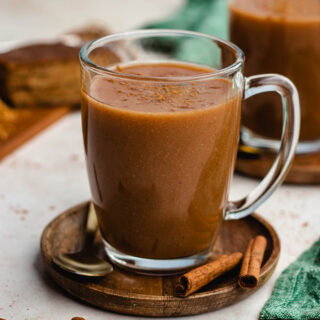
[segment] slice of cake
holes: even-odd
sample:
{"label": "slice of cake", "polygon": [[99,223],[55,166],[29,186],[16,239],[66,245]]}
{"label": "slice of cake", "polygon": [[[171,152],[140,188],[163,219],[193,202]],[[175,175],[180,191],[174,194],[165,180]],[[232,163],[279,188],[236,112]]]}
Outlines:
{"label": "slice of cake", "polygon": [[[79,54],[80,46],[76,47],[68,46],[61,42],[50,44],[36,44],[17,48],[8,52],[0,54],[0,97],[8,104],[15,107],[27,107],[42,106],[47,107],[61,105],[76,105],[80,103],[80,73]],[[104,58],[110,64],[118,61],[118,57],[110,51],[104,51]],[[101,34],[84,32],[75,34],[87,41],[90,37],[102,36]]]}

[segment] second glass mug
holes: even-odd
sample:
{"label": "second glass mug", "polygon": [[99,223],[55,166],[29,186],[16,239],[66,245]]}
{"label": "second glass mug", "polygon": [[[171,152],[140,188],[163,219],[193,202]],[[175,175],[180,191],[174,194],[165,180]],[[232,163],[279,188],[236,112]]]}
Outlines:
{"label": "second glass mug", "polygon": [[[244,78],[242,71],[244,60],[243,52],[233,44],[215,37],[193,32],[174,30],[143,30],[111,35],[92,41],[81,49],[82,124],[88,174],[93,199],[106,252],[111,261],[121,267],[148,274],[164,274],[173,273],[202,264],[209,258],[223,219],[240,219],[250,214],[268,198],[285,178],[294,155],[298,140],[300,124],[300,112],[298,95],[295,87],[290,80],[280,75],[270,74]],[[282,97],[284,114],[282,138],[279,152],[269,172],[257,187],[247,196],[237,201],[228,201],[228,195],[236,158],[240,127],[241,104],[243,99],[268,91],[275,91]]]}
{"label": "second glass mug", "polygon": [[[250,76],[259,73],[278,73],[284,75],[293,81],[299,92],[301,108],[301,126],[299,143],[297,147],[297,155],[320,152],[320,110],[319,106],[320,94],[319,88],[320,84],[320,75],[319,71],[320,59],[320,0],[228,0],[230,20],[230,40],[244,51],[246,58],[244,74]],[[250,151],[257,154],[264,153],[273,153],[278,150],[282,119],[281,101],[277,95],[270,93],[248,100],[243,107],[243,125],[241,133],[241,149]]]}

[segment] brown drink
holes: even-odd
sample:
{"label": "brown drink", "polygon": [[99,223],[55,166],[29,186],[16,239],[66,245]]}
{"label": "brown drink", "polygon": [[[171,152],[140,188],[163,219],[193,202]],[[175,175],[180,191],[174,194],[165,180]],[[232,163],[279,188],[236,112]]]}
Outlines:
{"label": "brown drink", "polygon": [[[230,39],[243,50],[246,56],[245,75],[250,75],[266,73],[278,73],[286,76],[291,79],[298,89],[301,103],[301,125],[300,140],[314,140],[320,138],[320,37],[320,0],[230,0]],[[268,137],[279,138],[281,133],[282,121],[281,100],[275,92],[258,96],[248,100],[243,110],[243,123],[255,132]]]}
{"label": "brown drink", "polygon": [[[82,92],[82,113],[84,140],[90,184],[101,230],[104,238],[111,246],[124,253],[145,258],[166,259],[190,256],[209,248],[213,242],[223,218],[223,213],[227,201],[229,185],[233,172],[239,132],[242,93],[237,89],[233,89],[232,82],[225,79],[214,79],[203,81],[188,82],[185,86],[163,81],[158,82],[102,77],[97,75],[92,81],[89,92]],[[212,69],[185,64],[159,63],[157,64],[138,64],[120,67],[120,72],[156,77],[189,76],[212,72]]]}

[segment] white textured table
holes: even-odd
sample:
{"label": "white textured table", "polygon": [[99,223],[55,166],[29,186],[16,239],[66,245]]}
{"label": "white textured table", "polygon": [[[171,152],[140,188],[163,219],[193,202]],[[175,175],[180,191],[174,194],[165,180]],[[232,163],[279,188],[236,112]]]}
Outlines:
{"label": "white textured table", "polygon": [[[46,224],[62,211],[89,198],[89,191],[85,167],[81,132],[80,113],[74,112],[38,136],[0,163],[0,318],[10,319],[45,320],[68,320],[75,316],[81,316],[89,320],[112,319],[125,319],[129,317],[99,310],[80,303],[64,294],[45,274],[39,253],[40,235]],[[164,0],[156,1],[145,0],[127,1],[97,0],[88,2],[76,0],[69,1],[4,0],[0,2],[0,40],[8,40],[50,35],[85,22],[104,22],[117,31],[137,27],[141,24],[166,15],[180,5],[181,1]],[[219,311],[192,317],[195,319],[256,319],[263,305],[270,295],[275,281],[285,267],[294,260],[318,238],[320,222],[320,186],[282,186],[267,203],[257,211],[271,222],[280,235],[282,248],[279,264],[274,274],[268,283],[254,295],[243,301]],[[258,183],[254,180],[236,176],[232,188],[232,198],[245,194]]]}

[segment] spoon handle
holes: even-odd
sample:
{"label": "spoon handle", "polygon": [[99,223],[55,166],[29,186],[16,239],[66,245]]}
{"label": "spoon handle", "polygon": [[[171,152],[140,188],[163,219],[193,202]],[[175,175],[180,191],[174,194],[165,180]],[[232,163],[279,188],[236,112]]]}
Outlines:
{"label": "spoon handle", "polygon": [[96,214],[93,202],[90,202],[87,215],[86,228],[85,233],[86,235],[85,240],[84,247],[89,247],[94,241],[98,228],[98,223]]}

